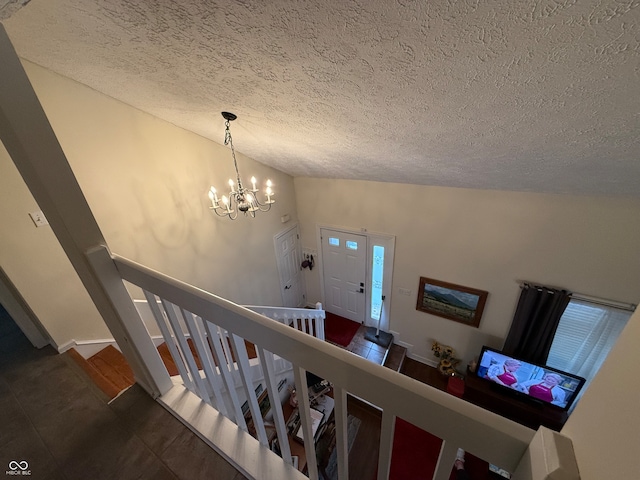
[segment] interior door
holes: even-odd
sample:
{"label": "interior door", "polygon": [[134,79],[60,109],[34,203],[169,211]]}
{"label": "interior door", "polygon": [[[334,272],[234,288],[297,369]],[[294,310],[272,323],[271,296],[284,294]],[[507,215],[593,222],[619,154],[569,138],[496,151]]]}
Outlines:
{"label": "interior door", "polygon": [[324,275],[325,310],[362,324],[365,319],[366,291],[366,257],[367,243],[366,236],[326,229],[321,229],[323,277]]}
{"label": "interior door", "polygon": [[302,308],[306,306],[306,298],[301,269],[301,261],[302,254],[299,239],[298,227],[295,224],[293,227],[279,234],[274,238],[276,251],[277,263],[280,279],[280,285],[283,302],[283,306],[287,307]]}

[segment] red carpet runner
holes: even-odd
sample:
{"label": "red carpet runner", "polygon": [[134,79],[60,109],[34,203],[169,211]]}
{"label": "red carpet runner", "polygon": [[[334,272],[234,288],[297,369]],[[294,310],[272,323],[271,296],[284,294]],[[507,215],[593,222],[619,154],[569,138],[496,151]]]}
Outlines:
{"label": "red carpet runner", "polygon": [[[389,480],[396,480],[431,480],[434,474],[442,440],[400,418],[396,418],[396,423]],[[465,457],[465,468],[473,480],[486,480],[488,476],[488,464],[474,456],[467,453]],[[453,469],[449,480],[455,480],[455,473]]]}
{"label": "red carpet runner", "polygon": [[358,323],[328,312],[326,312],[325,325],[325,337],[327,341],[337,344],[343,347],[347,347],[350,343],[360,326]]}

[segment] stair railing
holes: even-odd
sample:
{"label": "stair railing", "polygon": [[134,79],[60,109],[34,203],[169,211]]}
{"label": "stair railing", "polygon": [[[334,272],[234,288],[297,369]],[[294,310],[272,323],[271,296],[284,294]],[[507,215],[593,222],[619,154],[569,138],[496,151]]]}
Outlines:
{"label": "stair railing", "polygon": [[315,309],[281,307],[259,306],[245,306],[245,308],[288,325],[322,340],[325,340],[325,331],[324,326],[325,316],[325,312],[322,308],[322,304],[319,302],[315,304]]}
{"label": "stair railing", "polygon": [[[568,438],[542,428],[537,432],[450,395],[364,359],[296,329],[226,300],[120,257],[112,256],[114,264],[123,279],[142,288],[150,304],[159,308],[154,315],[165,328],[165,338],[171,342],[175,364],[181,363],[181,381],[159,398],[172,412],[249,478],[305,479],[293,466],[281,402],[277,399],[270,402],[282,459],[273,454],[251,378],[245,340],[254,344],[262,365],[269,399],[279,398],[278,385],[272,368],[275,355],[292,363],[297,392],[307,391],[306,373],[311,372],[331,382],[334,388],[338,475],[341,480],[348,478],[347,395],[354,395],[381,409],[382,417],[377,479],[387,479],[390,469],[395,420],[398,416],[443,440],[434,480],[448,479],[458,448],[462,448],[493,464],[515,473],[513,480],[540,480],[548,478],[573,479],[575,460]],[[318,480],[318,472],[307,395],[298,395],[309,479]],[[241,378],[247,397],[246,412],[234,392],[232,374],[235,368]],[[192,351],[185,338],[184,329],[188,330],[203,368],[199,369]],[[546,466],[540,469],[535,460],[543,458]],[[251,427],[254,431],[255,440],[248,432]]]}

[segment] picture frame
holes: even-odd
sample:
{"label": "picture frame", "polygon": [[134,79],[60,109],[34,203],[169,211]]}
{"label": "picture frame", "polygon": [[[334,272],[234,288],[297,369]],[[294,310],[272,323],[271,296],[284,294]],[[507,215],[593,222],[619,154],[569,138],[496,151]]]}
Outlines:
{"label": "picture frame", "polygon": [[486,291],[454,284],[425,277],[420,277],[416,309],[423,312],[438,316],[470,326],[478,329],[488,294]]}

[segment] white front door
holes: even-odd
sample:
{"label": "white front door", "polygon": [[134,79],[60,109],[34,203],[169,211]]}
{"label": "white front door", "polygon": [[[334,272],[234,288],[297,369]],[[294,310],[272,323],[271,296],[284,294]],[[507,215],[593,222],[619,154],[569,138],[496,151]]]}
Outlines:
{"label": "white front door", "polygon": [[298,227],[295,224],[293,227],[276,235],[274,239],[276,251],[277,263],[280,279],[280,285],[283,302],[284,307],[302,308],[306,306],[306,298],[301,271],[302,254],[299,241]]}
{"label": "white front door", "polygon": [[326,229],[321,229],[323,275],[324,279],[325,310],[348,319],[361,323],[365,321],[366,289],[366,267],[367,245],[366,236]]}

